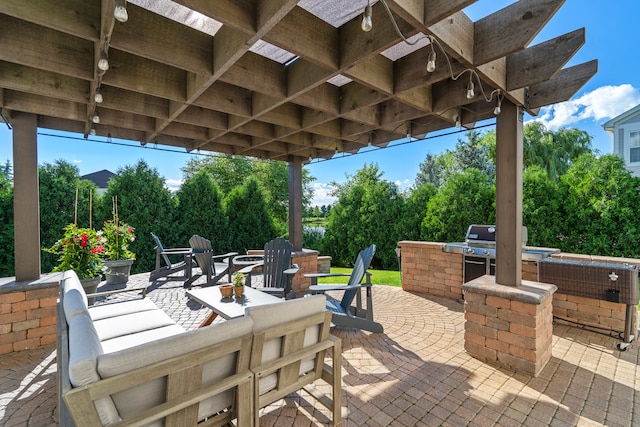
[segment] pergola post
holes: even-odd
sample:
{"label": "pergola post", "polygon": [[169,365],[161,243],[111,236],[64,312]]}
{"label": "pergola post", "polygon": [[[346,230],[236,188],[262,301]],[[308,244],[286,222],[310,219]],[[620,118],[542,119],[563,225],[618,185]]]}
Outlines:
{"label": "pergola post", "polygon": [[288,179],[289,201],[289,241],[292,243],[294,251],[302,251],[302,159],[296,156],[291,159],[288,164]]}
{"label": "pergola post", "polygon": [[508,286],[519,286],[522,281],[522,185],[523,163],[523,125],[519,107],[506,99],[502,104],[501,113],[497,116],[496,137],[496,283]]}
{"label": "pergola post", "polygon": [[14,213],[15,269],[16,281],[25,281],[39,279],[41,271],[40,248],[40,225],[37,147],[37,116],[32,114],[16,113],[12,114],[13,134],[14,189]]}

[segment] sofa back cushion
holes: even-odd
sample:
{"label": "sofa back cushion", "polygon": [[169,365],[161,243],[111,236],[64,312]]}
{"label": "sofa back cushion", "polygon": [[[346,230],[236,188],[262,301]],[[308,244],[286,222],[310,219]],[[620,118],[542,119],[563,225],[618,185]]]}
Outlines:
{"label": "sofa back cushion", "polygon": [[[315,314],[326,312],[326,297],[321,294],[308,297],[290,300],[278,303],[247,308],[245,315],[253,319],[253,333],[264,331],[285,324],[295,324],[296,321]],[[265,342],[262,349],[262,357],[260,361],[252,361],[252,366],[261,365],[281,357],[283,344],[281,338],[274,338]],[[320,329],[317,325],[306,328],[303,347],[307,347],[320,341]],[[261,379],[259,388],[262,395],[277,385],[277,374],[274,373]],[[300,368],[300,374],[308,372],[314,368],[315,357],[302,361]]]}
{"label": "sofa back cushion", "polygon": [[88,300],[85,292],[76,273],[72,270],[64,271],[61,287],[61,299],[67,321],[76,314],[81,313],[86,313],[88,316]]}
{"label": "sofa back cushion", "polygon": [[[75,387],[91,384],[101,379],[97,371],[97,361],[99,356],[103,354],[102,347],[98,335],[88,314],[79,312],[75,314],[68,319],[69,363],[69,377],[71,384]],[[95,402],[96,409],[103,425],[109,424],[119,421],[120,417],[110,397],[104,397]]]}
{"label": "sofa back cushion", "polygon": [[[150,342],[123,350],[98,356],[98,372],[103,379],[130,372],[143,367],[210,346],[251,333],[253,325],[251,318],[238,318],[219,324],[206,327]],[[121,416],[125,419],[166,401],[166,377],[163,376],[112,395],[116,407]],[[210,385],[236,373],[236,356],[232,354],[203,364],[202,386]],[[233,405],[234,389],[200,402],[198,414],[200,420]],[[153,425],[163,425],[161,420]]]}

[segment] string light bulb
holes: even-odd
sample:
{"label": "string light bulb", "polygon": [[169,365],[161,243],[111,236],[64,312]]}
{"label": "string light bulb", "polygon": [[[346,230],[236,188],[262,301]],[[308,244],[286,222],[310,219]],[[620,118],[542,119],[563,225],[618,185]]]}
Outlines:
{"label": "string light bulb", "polygon": [[461,123],[460,116],[457,114],[454,119],[455,121],[455,123],[456,127],[460,127],[461,125]]}
{"label": "string light bulb", "polygon": [[96,130],[92,127],[90,130],[89,134],[90,132],[90,136],[91,135],[95,136],[96,134]]}
{"label": "string light bulb", "polygon": [[105,72],[109,70],[109,65],[107,53],[105,51],[101,51],[97,66],[99,70]]}
{"label": "string light bulb", "polygon": [[94,97],[94,101],[99,104],[103,102],[104,99],[103,96],[101,92],[101,88],[99,86],[96,90],[95,96]]}
{"label": "string light bulb", "polygon": [[427,71],[431,73],[435,71],[436,67],[436,54],[435,50],[433,50],[429,53],[428,58],[427,67]]}
{"label": "string light bulb", "polygon": [[95,124],[99,124],[100,122],[100,118],[97,110],[95,110],[93,116],[91,117],[91,121]]}
{"label": "string light bulb", "polygon": [[128,18],[128,13],[126,7],[126,0],[115,0],[115,4],[114,15],[115,19],[122,23],[127,22]]}
{"label": "string light bulb", "polygon": [[501,111],[501,104],[502,98],[501,98],[499,93],[498,93],[496,106],[494,109],[494,115],[499,115]]}
{"label": "string light bulb", "polygon": [[475,96],[474,85],[473,81],[470,80],[469,85],[468,83],[466,95],[467,99],[473,99]]}
{"label": "string light bulb", "polygon": [[368,3],[364,10],[363,17],[361,25],[361,27],[364,32],[370,32],[373,26],[372,17],[372,7],[369,1]]}

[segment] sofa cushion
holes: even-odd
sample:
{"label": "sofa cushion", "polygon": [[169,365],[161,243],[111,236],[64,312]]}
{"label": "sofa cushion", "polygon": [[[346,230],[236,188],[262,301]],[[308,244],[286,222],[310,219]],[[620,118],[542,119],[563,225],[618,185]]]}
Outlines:
{"label": "sofa cushion", "polygon": [[[253,323],[250,318],[238,318],[219,324],[206,327],[150,342],[113,353],[102,354],[98,359],[98,372],[102,378],[108,378],[183,354],[251,333]],[[167,378],[163,377],[112,395],[113,400],[121,416],[126,418],[157,405],[165,401],[166,383]],[[236,357],[228,356],[206,363],[203,368],[202,386],[207,386],[233,374],[236,368]],[[229,406],[233,401],[233,390],[199,403],[199,420],[213,414]]]}
{"label": "sofa cushion", "polygon": [[120,316],[98,320],[94,320],[94,325],[101,341],[104,341],[129,334],[133,334],[144,331],[163,327],[176,324],[166,313],[159,309],[127,314]]}
{"label": "sofa cushion", "polygon": [[[259,332],[282,324],[291,323],[308,316],[326,311],[326,297],[321,294],[308,297],[290,300],[283,302],[247,308],[244,316],[252,317],[254,326],[253,332]],[[280,357],[282,344],[280,339],[272,339],[264,343],[261,364],[267,363]],[[277,373],[265,377],[260,380],[259,392],[261,395],[274,388],[277,384]],[[305,333],[304,347],[315,344],[319,341],[319,326],[308,327]],[[314,357],[302,361],[300,368],[300,375],[314,369]]]}
{"label": "sofa cushion", "polygon": [[92,306],[88,310],[90,316],[94,321],[128,314],[152,310],[157,310],[158,308],[152,301],[146,298],[131,300],[121,302],[97,305]]}
{"label": "sofa cushion", "polygon": [[109,339],[101,342],[104,353],[111,353],[146,343],[163,338],[186,332],[185,329],[176,324],[153,329]]}
{"label": "sofa cushion", "polygon": [[84,290],[79,280],[77,274],[72,270],[64,272],[62,284],[62,301],[66,319],[68,320],[75,315],[79,313],[88,313],[88,301]]}
{"label": "sofa cushion", "polygon": [[[100,380],[97,370],[97,359],[103,352],[101,344],[96,331],[90,318],[85,314],[80,313],[73,316],[68,320],[69,330],[68,334],[69,346],[69,377],[71,384],[75,387],[91,384]],[[101,420],[104,426],[120,420],[119,415],[110,397],[104,397],[95,402],[96,409]]]}

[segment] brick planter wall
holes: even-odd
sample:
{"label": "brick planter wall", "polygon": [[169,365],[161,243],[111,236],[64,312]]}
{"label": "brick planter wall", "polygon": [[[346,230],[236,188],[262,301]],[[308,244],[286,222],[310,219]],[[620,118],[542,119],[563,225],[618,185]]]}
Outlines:
{"label": "brick planter wall", "polygon": [[56,343],[56,303],[58,295],[58,274],[44,276],[39,280],[31,282],[17,282],[7,279],[0,283],[0,355],[22,350],[48,345]]}
{"label": "brick planter wall", "polygon": [[462,277],[463,266],[462,255],[442,252],[443,243],[406,241],[401,241],[398,245],[401,249],[402,286],[404,290],[445,297],[457,300],[463,297],[462,291],[463,275]]}
{"label": "brick planter wall", "polygon": [[[429,242],[402,241],[397,244],[401,249],[401,260],[402,286],[404,290],[445,297],[456,300],[463,298],[462,292],[463,272],[463,258],[461,254],[453,254],[441,252],[445,243]],[[624,331],[624,324],[626,305],[593,299],[571,296],[556,292],[553,296],[553,315],[566,319],[568,324],[575,323],[585,324],[620,331]],[[640,266],[640,260],[636,259],[594,256],[568,253],[553,254],[554,257],[610,263],[625,263]],[[536,261],[523,261],[522,270],[522,280],[538,282],[537,265]],[[632,332],[636,336],[640,321],[637,310],[634,316]]]}

